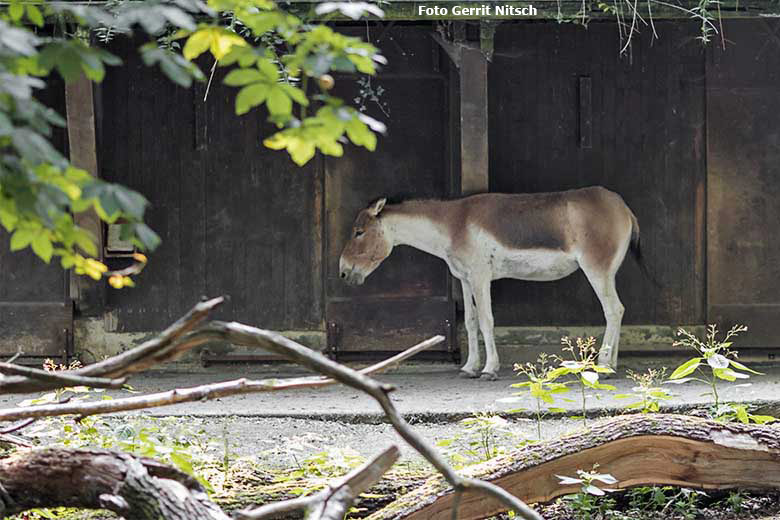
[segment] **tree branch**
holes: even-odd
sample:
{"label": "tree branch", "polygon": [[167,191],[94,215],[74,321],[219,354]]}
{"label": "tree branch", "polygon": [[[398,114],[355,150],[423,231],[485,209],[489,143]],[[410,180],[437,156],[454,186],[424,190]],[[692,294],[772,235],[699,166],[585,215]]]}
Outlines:
{"label": "tree branch", "polygon": [[[85,416],[151,408],[241,394],[276,391],[304,388],[317,388],[338,383],[335,379],[316,376],[299,378],[252,380],[244,378],[235,380],[167,391],[157,393],[103,401],[62,403],[0,409],[0,421],[11,421],[24,419],[71,415]],[[394,356],[360,371],[363,374],[379,373],[428,348],[444,341],[444,336],[435,336],[416,345]],[[197,331],[192,333],[193,338],[202,332]]]}
{"label": "tree branch", "polygon": [[324,490],[314,495],[271,504],[238,512],[235,517],[238,520],[263,520],[275,517],[282,513],[287,513],[303,509],[308,511],[305,520],[341,520],[348,510],[353,501],[381,478],[392,466],[400,455],[398,448],[393,444],[389,448],[336,482],[331,484]]}
{"label": "tree branch", "polygon": [[38,381],[53,385],[57,388],[68,386],[87,386],[97,388],[120,388],[126,383],[126,378],[121,378],[115,379],[74,375],[73,371],[66,370],[56,371],[50,371],[8,363],[0,362],[0,373],[26,377],[29,379]]}

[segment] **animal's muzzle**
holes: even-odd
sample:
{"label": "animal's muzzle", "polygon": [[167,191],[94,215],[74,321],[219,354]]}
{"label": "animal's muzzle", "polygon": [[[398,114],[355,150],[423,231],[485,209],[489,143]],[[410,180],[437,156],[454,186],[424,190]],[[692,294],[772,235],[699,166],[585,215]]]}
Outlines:
{"label": "animal's muzzle", "polygon": [[341,269],[340,273],[340,277],[349,285],[362,285],[365,279],[365,277],[359,273],[355,272],[354,269]]}

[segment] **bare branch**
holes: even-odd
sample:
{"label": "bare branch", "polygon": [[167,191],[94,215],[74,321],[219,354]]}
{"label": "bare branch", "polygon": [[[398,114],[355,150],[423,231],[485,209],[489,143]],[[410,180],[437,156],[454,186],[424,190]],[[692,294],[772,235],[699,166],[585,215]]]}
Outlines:
{"label": "bare branch", "polygon": [[[0,409],[0,421],[10,421],[22,419],[69,415],[85,416],[166,406],[186,402],[192,402],[239,394],[287,390],[302,388],[317,388],[338,383],[335,379],[316,376],[299,378],[252,380],[244,378],[223,382],[178,389],[157,393],[103,401],[63,403]],[[444,336],[435,336],[416,345],[392,357],[361,370],[362,374],[379,373],[392,367],[425,349],[444,341]],[[195,331],[190,336],[195,337],[202,332]]]}
{"label": "bare branch", "polygon": [[280,514],[303,509],[309,510],[305,520],[341,520],[354,500],[382,477],[392,466],[398,458],[400,453],[396,445],[391,445],[386,450],[325,489],[314,495],[271,504],[241,511],[236,515],[237,520],[263,520],[275,517]]}
{"label": "bare branch", "polygon": [[56,385],[56,387],[75,386],[87,386],[97,388],[120,388],[126,383],[126,378],[111,379],[109,378],[91,377],[74,375],[73,371],[50,371],[8,363],[0,362],[0,373],[27,377],[39,381]]}
{"label": "bare branch", "polygon": [[0,434],[10,434],[25,428],[35,422],[37,420],[34,418],[30,418],[16,425],[7,428],[2,430],[0,430]]}

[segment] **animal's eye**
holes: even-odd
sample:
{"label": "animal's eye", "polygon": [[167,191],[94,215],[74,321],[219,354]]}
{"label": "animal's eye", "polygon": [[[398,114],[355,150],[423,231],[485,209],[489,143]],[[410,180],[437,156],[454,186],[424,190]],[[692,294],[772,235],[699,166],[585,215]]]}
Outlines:
{"label": "animal's eye", "polygon": [[362,236],[364,233],[364,231],[362,230],[355,230],[355,236],[356,238]]}

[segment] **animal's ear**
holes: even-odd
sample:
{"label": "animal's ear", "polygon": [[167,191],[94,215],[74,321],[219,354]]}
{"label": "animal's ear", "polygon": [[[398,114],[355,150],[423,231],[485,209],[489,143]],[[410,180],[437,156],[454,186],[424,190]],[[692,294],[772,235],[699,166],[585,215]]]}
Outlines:
{"label": "animal's ear", "polygon": [[375,217],[379,215],[386,203],[387,199],[383,197],[374,202],[375,203],[370,204],[368,208],[369,214]]}

